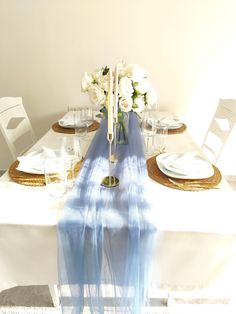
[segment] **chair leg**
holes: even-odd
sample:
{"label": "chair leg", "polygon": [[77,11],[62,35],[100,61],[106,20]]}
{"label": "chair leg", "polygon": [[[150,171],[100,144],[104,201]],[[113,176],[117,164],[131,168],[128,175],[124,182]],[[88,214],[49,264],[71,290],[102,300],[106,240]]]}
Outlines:
{"label": "chair leg", "polygon": [[57,285],[49,285],[49,287],[48,285],[49,289],[53,303],[54,306],[57,307],[60,305],[59,293]]}

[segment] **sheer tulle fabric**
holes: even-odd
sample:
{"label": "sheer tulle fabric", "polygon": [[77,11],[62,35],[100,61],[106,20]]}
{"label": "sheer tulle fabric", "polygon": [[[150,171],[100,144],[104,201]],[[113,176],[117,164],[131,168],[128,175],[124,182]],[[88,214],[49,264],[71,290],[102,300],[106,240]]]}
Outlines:
{"label": "sheer tulle fabric", "polygon": [[120,183],[118,187],[109,189],[101,186],[102,178],[108,175],[108,143],[106,139],[107,127],[107,121],[103,121],[92,142],[83,167],[79,174],[72,192],[67,202],[61,219],[58,225],[58,259],[59,279],[62,309],[63,313],[82,313],[84,308],[88,306],[91,313],[141,313],[143,305],[147,304],[147,298],[154,242],[157,233],[156,229],[148,219],[149,204],[145,191],[145,182],[147,178],[146,164],[140,130],[136,115],[131,113],[129,127],[129,145],[117,145],[118,162],[114,166],[113,172],[119,179]]}

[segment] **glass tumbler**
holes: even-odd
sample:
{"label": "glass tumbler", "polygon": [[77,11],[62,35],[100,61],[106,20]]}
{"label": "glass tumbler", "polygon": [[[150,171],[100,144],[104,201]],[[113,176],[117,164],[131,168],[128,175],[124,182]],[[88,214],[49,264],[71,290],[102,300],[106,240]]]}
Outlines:
{"label": "glass tumbler", "polygon": [[49,195],[55,198],[59,198],[63,196],[66,193],[67,189],[67,177],[66,164],[64,159],[60,157],[51,157],[53,158],[49,158],[45,159],[44,166],[44,171],[46,187]]}
{"label": "glass tumbler", "polygon": [[156,126],[155,144],[155,151],[157,151],[157,154],[160,154],[165,152],[166,150],[166,140],[168,133],[168,127],[165,125],[161,124],[161,122],[157,121],[155,128]]}

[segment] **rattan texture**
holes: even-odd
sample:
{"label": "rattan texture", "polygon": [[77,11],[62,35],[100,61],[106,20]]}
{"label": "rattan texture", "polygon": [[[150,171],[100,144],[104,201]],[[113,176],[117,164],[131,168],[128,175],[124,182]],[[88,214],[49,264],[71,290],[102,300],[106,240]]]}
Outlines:
{"label": "rattan texture", "polygon": [[175,129],[170,129],[169,127],[168,131],[168,134],[176,134],[183,133],[187,128],[187,126],[183,123],[180,127]]}
{"label": "rattan texture", "polygon": [[221,182],[221,178],[222,178],[221,174],[218,168],[214,165],[212,165],[214,169],[214,173],[212,177],[201,179],[183,179],[171,178],[164,174],[159,168],[156,161],[156,156],[153,156],[147,160],[147,168],[150,179],[151,178],[155,181],[161,184],[171,188],[187,191],[195,191],[206,190],[214,188]]}
{"label": "rattan texture", "polygon": [[[73,128],[67,128],[60,126],[58,122],[57,122],[52,125],[52,128],[55,132],[69,134],[73,134],[75,133],[75,129]],[[88,127],[88,132],[92,132],[97,130],[99,128],[100,124],[95,119],[92,124]]]}
{"label": "rattan texture", "polygon": [[[43,174],[31,174],[17,170],[16,168],[18,167],[19,162],[17,159],[9,168],[8,172],[11,179],[13,181],[20,184],[28,186],[44,186],[45,184],[45,178]],[[83,162],[83,160],[80,160],[75,166],[75,175],[78,175],[80,169],[81,169]],[[70,177],[70,174],[68,174],[68,177]]]}
{"label": "rattan texture", "polygon": [[16,182],[23,185],[32,186],[44,186],[45,184],[45,180],[44,175],[38,174],[31,174],[20,171],[16,169],[18,167],[19,163],[19,162],[17,159],[9,168],[8,172],[11,179]]}

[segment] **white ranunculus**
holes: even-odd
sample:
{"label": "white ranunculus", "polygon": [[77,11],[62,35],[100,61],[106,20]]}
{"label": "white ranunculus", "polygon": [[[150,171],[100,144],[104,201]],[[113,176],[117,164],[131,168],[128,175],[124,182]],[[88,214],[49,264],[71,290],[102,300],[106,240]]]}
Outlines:
{"label": "white ranunculus", "polygon": [[110,90],[109,89],[109,75],[108,74],[100,76],[98,83],[98,84],[100,87],[101,88],[106,91]]}
{"label": "white ranunculus", "polygon": [[119,96],[125,99],[131,98],[132,95],[134,91],[132,84],[132,80],[127,77],[122,77],[119,82],[119,87],[118,85],[119,92]]}
{"label": "white ranunculus", "polygon": [[93,77],[86,72],[85,72],[82,78],[82,80],[81,87],[83,92],[86,92],[93,82]]}
{"label": "white ranunculus", "polygon": [[92,74],[92,76],[94,80],[94,82],[98,83],[100,79],[102,76],[103,70],[102,69],[99,69],[95,70]]}
{"label": "white ranunculus", "polygon": [[137,82],[138,82],[143,79],[147,77],[147,73],[143,69],[138,66],[134,64],[129,64],[124,68],[125,75],[132,79],[132,81]]}
{"label": "white ranunculus", "polygon": [[89,97],[92,103],[96,105],[100,105],[104,104],[105,100],[105,94],[103,90],[97,85],[95,84],[88,88],[88,91]]}
{"label": "white ranunculus", "polygon": [[118,74],[119,78],[126,76],[125,70],[126,66],[127,65],[123,62],[119,62],[118,65]]}
{"label": "white ranunculus", "polygon": [[139,113],[140,113],[144,110],[145,106],[145,104],[144,97],[142,96],[140,96],[136,98],[135,97],[134,104],[136,108],[133,108],[133,111]]}
{"label": "white ranunculus", "polygon": [[148,106],[152,106],[157,103],[158,98],[157,95],[156,91],[152,86],[147,92],[146,97],[146,101]]}
{"label": "white ranunculus", "polygon": [[121,111],[126,112],[128,112],[132,110],[132,107],[133,101],[131,97],[126,99],[121,99],[119,102],[119,106]]}
{"label": "white ranunculus", "polygon": [[143,79],[138,82],[136,82],[134,86],[135,86],[135,90],[140,93],[143,94],[145,94],[150,88],[150,83],[146,80],[148,79]]}

